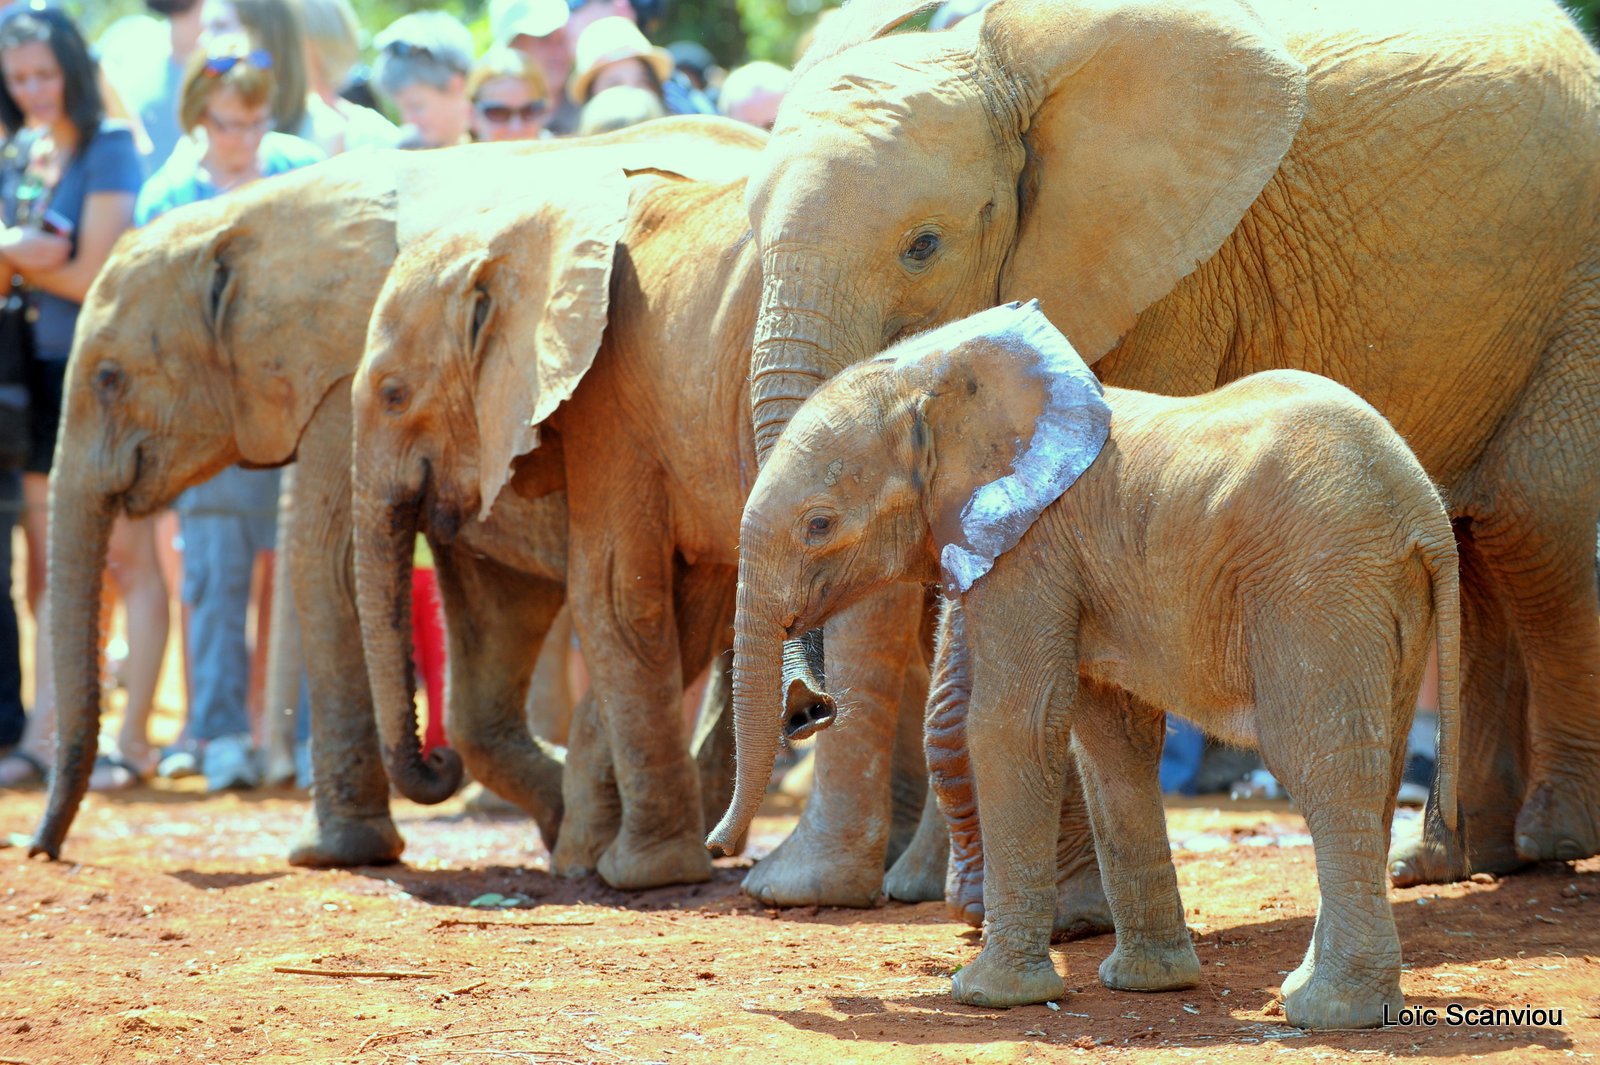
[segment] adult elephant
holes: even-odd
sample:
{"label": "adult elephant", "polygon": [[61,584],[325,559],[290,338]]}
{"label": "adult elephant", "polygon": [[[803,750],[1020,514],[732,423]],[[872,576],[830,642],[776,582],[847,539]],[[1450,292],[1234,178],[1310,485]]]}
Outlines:
{"label": "adult elephant", "polygon": [[[693,180],[659,169],[588,169],[554,159],[528,195],[438,229],[404,249],[373,312],[367,354],[354,384],[358,586],[386,753],[397,783],[422,795],[448,781],[448,770],[422,761],[403,678],[409,540],[419,528],[445,540],[497,509],[513,465],[512,490],[537,492],[531,471],[548,462],[566,488],[570,523],[568,592],[614,767],[619,804],[592,786],[607,775],[588,768],[595,747],[578,719],[567,768],[566,816],[551,868],[570,875],[596,869],[613,887],[636,888],[708,878],[703,810],[681,720],[659,709],[678,704],[686,677],[726,642],[735,588],[739,518],[755,469],[747,373],[761,278],[743,205],[744,181],[766,137],[746,128],[744,148],[723,153],[720,179]],[[896,808],[905,841],[924,795],[919,718],[909,713],[901,743],[852,726],[838,736],[853,771],[821,778],[806,811],[814,840],[847,840],[790,861],[814,900],[865,906],[880,894]],[[900,611],[915,617],[922,597],[903,588],[840,623],[830,650],[829,673],[871,722],[894,723],[888,704],[910,686],[919,707],[927,686],[903,683],[916,625],[882,622]],[[751,873],[747,888],[760,895],[766,860]]]}
{"label": "adult elephant", "polygon": [[902,336],[1009,299],[1036,297],[1108,384],[1189,395],[1261,369],[1297,366],[1348,384],[1392,420],[1449,498],[1461,548],[1465,661],[1461,829],[1450,833],[1430,808],[1423,839],[1392,854],[1396,882],[1437,881],[1600,851],[1600,643],[1592,548],[1600,495],[1600,175],[1600,63],[1569,17],[1545,0],[1407,0],[1331,5],[1223,0],[1000,0],[947,33],[890,32],[927,4],[855,2],[825,28],[787,97],[747,201],[765,275],[753,377],[757,446],[767,448],[818,383]]}
{"label": "adult elephant", "polygon": [[[288,854],[292,865],[337,866],[393,862],[404,846],[390,816],[350,575],[350,383],[363,349],[370,310],[400,244],[396,210],[403,201],[432,205],[447,214],[515,192],[527,161],[557,147],[547,143],[472,147],[425,153],[355,153],[177,211],[123,238],[86,299],[69,370],[52,504],[50,593],[61,730],[50,800],[32,849],[56,857],[83,795],[94,756],[100,711],[96,639],[106,531],[114,514],[147,515],[231,463],[272,466],[299,460],[289,551],[312,691],[314,787],[312,817]],[[496,518],[466,531],[441,589],[447,602],[468,605],[451,639],[451,716],[477,773],[535,816],[548,840],[554,838],[561,813],[561,765],[523,732],[502,733],[489,745],[470,742],[488,696],[514,699],[525,687],[533,655],[513,634],[510,649],[482,634],[542,631],[564,591],[565,539],[530,542],[523,531],[564,497],[528,502],[514,495]],[[641,166],[667,163],[692,170],[706,140],[698,126],[673,120],[647,132],[627,131],[586,141],[591,151],[622,151]]]}

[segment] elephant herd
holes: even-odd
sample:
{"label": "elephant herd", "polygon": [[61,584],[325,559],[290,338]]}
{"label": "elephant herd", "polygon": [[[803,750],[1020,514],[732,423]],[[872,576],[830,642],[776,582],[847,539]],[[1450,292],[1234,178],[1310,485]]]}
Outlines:
{"label": "elephant herd", "polygon": [[[908,28],[928,2],[855,0],[820,29],[771,133],[688,116],[576,141],[352,154],[178,211],[124,237],[84,302],[68,376],[51,505],[50,618],[61,725],[57,772],[33,851],[56,857],[87,785],[97,736],[99,582],[113,516],[148,514],[229,464],[298,465],[286,551],[313,695],[313,810],[288,859],[308,867],[389,863],[402,853],[388,789],[427,803],[450,796],[466,771],[534,817],[562,876],[591,873],[629,890],[710,877],[706,831],[735,788],[740,800],[712,838],[735,848],[769,771],[774,738],[820,731],[814,790],[795,832],[748,874],[745,890],[776,905],[867,905],[881,895],[946,902],[1021,958],[1011,925],[1021,897],[1045,935],[1110,931],[1161,973],[1101,972],[1114,987],[1182,986],[1186,932],[1128,917],[1133,851],[1171,873],[1164,835],[1102,831],[1104,759],[1066,760],[1047,798],[1054,870],[985,851],[978,827],[984,759],[1008,757],[965,729],[968,676],[1023,650],[973,636],[970,665],[950,660],[971,584],[946,585],[938,670],[929,689],[937,566],[870,582],[814,618],[798,607],[744,631],[757,598],[829,587],[799,561],[832,520],[754,566],[746,502],[771,459],[861,424],[928,478],[984,461],[978,432],[905,444],[862,406],[806,403],[825,383],[901,341],[1019,300],[1112,390],[1192,397],[1265,370],[1309,370],[1346,386],[1384,416],[1414,455],[1459,556],[1459,609],[1434,591],[1442,646],[1459,613],[1459,762],[1431,796],[1422,834],[1388,856],[1394,883],[1442,881],[1600,853],[1600,631],[1594,549],[1600,497],[1600,57],[1548,0],[1362,0],[1337,6],[1231,0],[1002,0],[946,32]],[[449,643],[448,750],[422,754],[407,661],[411,548],[420,533],[433,548]],[[569,609],[593,677],[564,751],[529,732],[523,712],[535,658],[562,605]],[[1188,711],[1180,675],[1251,670],[1325,637],[1315,618],[1288,611],[1268,640],[1162,637],[1164,707]],[[1344,730],[1241,728],[1243,704],[1215,730],[1287,764],[1319,760],[1352,729],[1392,740],[1389,702],[1370,720],[1305,663],[1295,682]],[[1114,586],[1197,528],[1150,517],[1180,481],[1165,480],[1128,512],[1077,508],[1127,535],[1053,536],[1061,555],[1096,542],[1095,573]],[[1289,1019],[1310,1026],[1373,1024],[1398,987],[1301,968]],[[1144,720],[1152,697],[1130,666],[1081,671],[1100,704]],[[1175,565],[1120,598],[1164,617],[1207,575]],[[970,1001],[1036,1001],[1049,989],[978,968],[956,990]],[[1420,676],[1411,608],[1391,622],[1382,678]],[[1372,937],[1381,900],[1324,909],[1315,935]],[[695,744],[679,710],[686,685],[710,665],[714,678]],[[1375,569],[1327,570],[1343,602],[1383,596]],[[1181,443],[1224,462],[1254,436],[1194,430]],[[1275,570],[1286,550],[1264,545],[1230,574],[1235,589]],[[1275,523],[1275,510],[1242,501],[1224,513],[1236,534]],[[1377,942],[1372,971],[1398,972],[1398,942]],[[816,472],[828,487],[869,474],[829,462]],[[1080,756],[1096,745],[1084,714],[1072,729]],[[1059,631],[1040,593],[1033,630]],[[1350,482],[1372,481],[1371,464],[1351,462]],[[729,700],[740,757],[729,766]]]}

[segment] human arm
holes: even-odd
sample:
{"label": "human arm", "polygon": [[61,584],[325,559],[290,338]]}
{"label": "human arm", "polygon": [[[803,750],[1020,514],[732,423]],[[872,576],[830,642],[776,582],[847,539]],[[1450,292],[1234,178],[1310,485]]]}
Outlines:
{"label": "human arm", "polygon": [[[53,268],[31,268],[6,254],[31,288],[77,303],[82,302],[92,282],[106,261],[117,238],[132,225],[135,196],[132,192],[94,192],[85,198],[82,221],[78,229],[77,254]],[[37,240],[50,234],[40,234],[28,239]]]}
{"label": "human arm", "polygon": [[65,264],[71,255],[70,241],[58,235],[29,227],[14,226],[0,228],[0,257],[15,271],[26,273],[32,270],[54,270]]}

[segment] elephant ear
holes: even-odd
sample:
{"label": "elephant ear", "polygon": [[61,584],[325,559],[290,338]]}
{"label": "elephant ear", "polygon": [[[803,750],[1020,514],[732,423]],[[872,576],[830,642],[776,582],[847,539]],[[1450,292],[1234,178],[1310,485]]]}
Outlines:
{"label": "elephant ear", "polygon": [[811,43],[794,67],[792,76],[797,79],[813,66],[840,53],[853,46],[884,35],[914,18],[939,7],[942,0],[851,0],[817,24]]}
{"label": "elephant ear", "polygon": [[1062,324],[1079,353],[1092,364],[1130,329],[1136,316],[1217,251],[1274,175],[1305,115],[1305,70],[1238,0],[1196,0],[1180,4],[1157,0],[996,0],[979,30],[979,53],[1021,85],[1023,98],[1036,101],[1024,131],[1030,161],[1021,183],[1020,230],[1001,279],[1000,297],[1039,296],[1050,319]]}
{"label": "elephant ear", "polygon": [[621,168],[609,166],[553,174],[544,192],[484,217],[497,231],[475,287],[464,295],[463,323],[477,348],[475,402],[479,437],[480,519],[486,519],[499,493],[511,477],[513,460],[539,446],[539,425],[571,394],[594,361],[606,327],[614,256],[629,216],[630,184]]}
{"label": "elephant ear", "polygon": [[1092,464],[1108,438],[1111,414],[1100,384],[1066,338],[1043,314],[1038,300],[998,307],[914,338],[882,356],[896,361],[919,396],[915,401],[911,442],[922,477],[924,507],[940,560],[947,595],[964,594]]}

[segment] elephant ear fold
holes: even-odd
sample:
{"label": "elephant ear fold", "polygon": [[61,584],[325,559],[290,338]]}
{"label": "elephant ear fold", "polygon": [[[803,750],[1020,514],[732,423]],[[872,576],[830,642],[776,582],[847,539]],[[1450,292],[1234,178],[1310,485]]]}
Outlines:
{"label": "elephant ear fold", "polygon": [[918,394],[911,437],[917,466],[932,471],[923,484],[924,506],[939,557],[947,595],[966,593],[1000,555],[1014,547],[1049,505],[1062,496],[1095,460],[1108,438],[1111,414],[1098,380],[1035,300],[998,307],[914,338],[885,354],[902,365],[909,384]]}
{"label": "elephant ear fold", "polygon": [[1278,169],[1305,115],[1305,70],[1244,4],[1231,0],[1105,2],[1101,0],[996,0],[980,30],[980,51],[1039,100],[1023,131],[1030,160],[1022,181],[1019,232],[1001,280],[1001,297],[1036,296],[1086,360],[1093,364],[1131,328],[1136,316],[1217,251]]}
{"label": "elephant ear fold", "polygon": [[810,68],[856,45],[884,35],[914,18],[939,7],[942,0],[850,0],[817,24],[810,44],[793,69],[793,77],[797,79]]}
{"label": "elephant ear fold", "polygon": [[498,232],[462,319],[477,352],[476,403],[480,449],[480,519],[485,519],[511,475],[514,460],[539,446],[539,425],[572,393],[593,363],[607,325],[611,278],[616,246],[622,238],[629,214],[630,183],[621,168],[603,167],[568,176],[553,187],[559,190],[515,203],[498,213]]}

